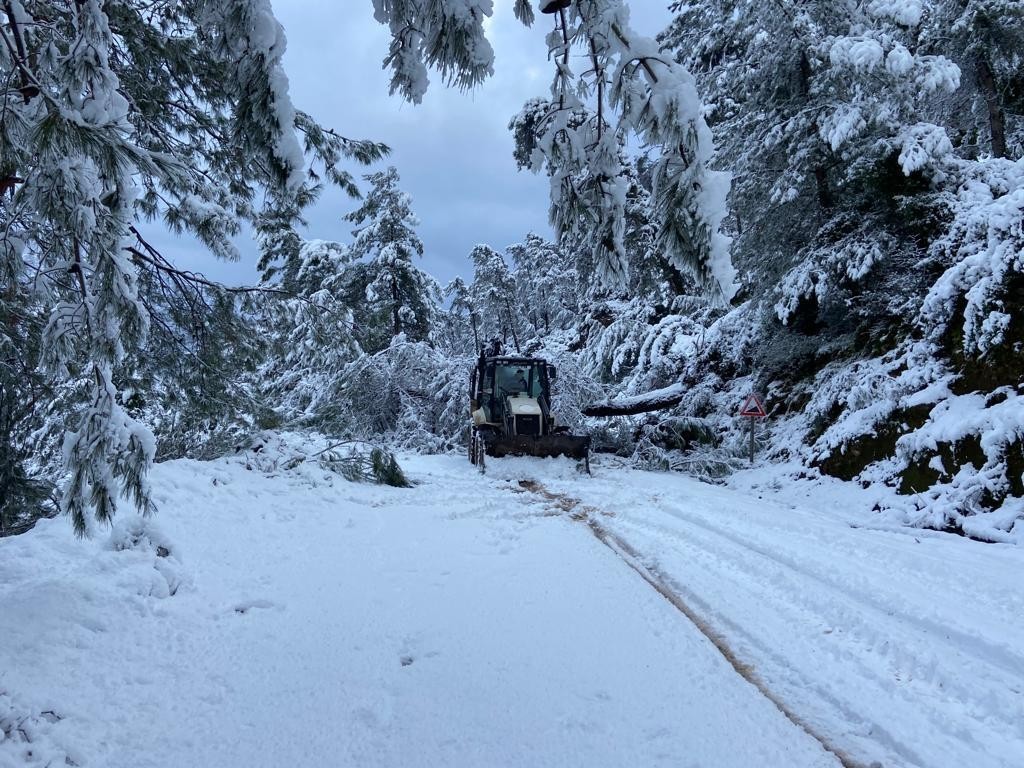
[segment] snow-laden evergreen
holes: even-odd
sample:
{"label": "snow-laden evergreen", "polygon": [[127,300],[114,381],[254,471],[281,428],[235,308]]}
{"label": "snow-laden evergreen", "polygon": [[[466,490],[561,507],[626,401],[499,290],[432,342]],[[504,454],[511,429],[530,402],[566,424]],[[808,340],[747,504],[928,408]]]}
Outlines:
{"label": "snow-laden evergreen", "polygon": [[360,316],[364,335],[364,347],[371,350],[381,345],[376,339],[369,341],[371,329],[387,328],[391,339],[402,335],[419,342],[429,335],[433,309],[441,292],[435,280],[414,266],[413,258],[423,255],[423,244],[415,230],[420,222],[411,209],[412,201],[410,196],[398,189],[399,176],[396,169],[392,167],[385,171],[366,176],[370,188],[360,208],[345,217],[356,225],[350,256],[355,260],[367,259],[357,279],[363,287],[365,302]]}
{"label": "snow-laden evergreen", "polygon": [[[150,429],[128,412],[118,382],[132,378],[147,336],[170,292],[186,296],[203,281],[177,270],[146,243],[144,230],[163,225],[195,237],[219,257],[239,258],[231,239],[247,223],[257,227],[273,221],[273,233],[264,238],[266,269],[295,256],[290,232],[325,180],[355,192],[353,181],[341,165],[345,160],[373,161],[386,151],[381,145],[350,140],[322,128],[292,104],[281,64],[286,39],[266,0],[235,0],[226,3],[124,2],[113,4],[90,0],[62,5],[34,0],[10,0],[0,10],[0,71],[3,75],[0,140],[0,254],[8,301],[27,290],[34,310],[49,315],[37,353],[51,390],[75,395],[58,399],[64,410],[46,414],[41,406],[33,409],[34,433],[52,434],[65,419],[68,427],[64,448],[66,478],[61,506],[84,532],[89,511],[108,522],[123,491],[143,510],[153,507],[144,476],[157,450]],[[31,388],[19,384],[11,402],[22,402]],[[53,481],[59,473],[51,456],[45,475]],[[197,319],[207,309],[192,306]]]}
{"label": "snow-laden evergreen", "polygon": [[[688,387],[677,415],[708,419],[719,436],[709,444],[742,446],[740,425],[729,413],[754,388],[766,393],[774,418],[760,437],[771,457],[795,457],[826,473],[870,483],[891,484],[908,496],[906,503],[884,502],[903,522],[964,530],[989,539],[1013,538],[1022,492],[1021,437],[1013,398],[1022,381],[1016,350],[1019,343],[1020,147],[1001,138],[1022,112],[1019,59],[1009,51],[1024,29],[1020,9],[1003,3],[748,4],[710,1],[676,4],[677,19],[661,38],[698,77],[719,146],[717,163],[735,171],[730,224],[737,266],[746,279],[742,304],[721,317],[684,308],[677,331],[672,310],[649,331],[629,316],[647,317],[642,300],[606,325],[605,367],[594,370],[626,391],[660,365]],[[664,442],[670,464],[702,450],[688,439]],[[663,353],[640,364],[638,351],[645,343],[650,350],[690,349],[675,357]],[[1009,160],[985,158],[986,151]]]}
{"label": "snow-laden evergreen", "polygon": [[499,338],[506,347],[519,347],[520,322],[519,304],[516,294],[517,280],[503,256],[488,245],[479,245],[473,248],[469,256],[473,266],[473,281],[469,289],[473,311],[479,319],[478,329],[482,340],[487,341],[494,338]]}

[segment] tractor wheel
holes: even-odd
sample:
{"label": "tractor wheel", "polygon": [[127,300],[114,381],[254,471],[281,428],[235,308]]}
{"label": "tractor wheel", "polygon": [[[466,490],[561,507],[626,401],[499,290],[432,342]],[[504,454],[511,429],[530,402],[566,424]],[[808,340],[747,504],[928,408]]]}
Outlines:
{"label": "tractor wheel", "polygon": [[475,431],[473,443],[474,447],[474,459],[473,463],[478,467],[481,474],[485,473],[485,460],[486,444],[479,432]]}
{"label": "tractor wheel", "polygon": [[473,428],[471,434],[468,453],[470,462],[479,468],[480,472],[483,473],[485,468],[485,443],[477,428]]}

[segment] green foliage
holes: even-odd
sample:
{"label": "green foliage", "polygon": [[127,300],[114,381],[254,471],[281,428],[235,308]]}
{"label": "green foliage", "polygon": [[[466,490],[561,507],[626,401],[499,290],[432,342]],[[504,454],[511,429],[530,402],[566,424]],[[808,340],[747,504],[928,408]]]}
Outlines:
{"label": "green foliage", "polygon": [[40,308],[35,305],[27,288],[15,275],[8,275],[10,281],[0,293],[0,536],[12,535],[28,528],[40,517],[54,514],[53,481],[33,458],[33,448],[42,443],[33,439],[34,434],[44,427],[46,405],[56,395],[38,369],[39,341],[43,320]]}
{"label": "green foliage", "polygon": [[[281,66],[285,40],[266,0],[234,0],[224,3],[127,0],[123,2],[16,0],[0,7],[0,291],[19,291],[31,275],[34,310],[50,315],[32,328],[34,350],[49,389],[66,393],[40,424],[32,422],[40,409],[19,410],[31,385],[5,386],[4,402],[18,403],[14,426],[2,434],[4,455],[24,457],[33,451],[25,435],[52,434],[67,421],[67,478],[62,504],[80,533],[87,529],[87,513],[108,522],[122,493],[143,512],[153,509],[144,475],[156,452],[145,419],[163,436],[162,456],[193,452],[202,435],[223,435],[261,408],[238,382],[238,371],[253,371],[257,345],[236,298],[197,276],[178,270],[143,240],[140,230],[150,221],[196,238],[218,257],[233,259],[240,255],[230,240],[247,225],[257,230],[265,273],[293,277],[302,213],[330,183],[355,196],[355,182],[342,164],[373,162],[388,153],[384,144],[351,140],[322,127],[291,104]],[[7,463],[7,482],[28,488],[34,473]],[[50,479],[62,473],[51,450],[40,473]],[[15,498],[14,488],[5,488],[5,505]],[[122,397],[117,385],[133,389]]]}
{"label": "green foliage", "polygon": [[401,488],[411,488],[412,484],[404,473],[393,453],[375,445],[368,449],[362,445],[353,445],[343,452],[333,448],[321,454],[319,461],[321,466],[339,474],[350,482],[369,482]]}

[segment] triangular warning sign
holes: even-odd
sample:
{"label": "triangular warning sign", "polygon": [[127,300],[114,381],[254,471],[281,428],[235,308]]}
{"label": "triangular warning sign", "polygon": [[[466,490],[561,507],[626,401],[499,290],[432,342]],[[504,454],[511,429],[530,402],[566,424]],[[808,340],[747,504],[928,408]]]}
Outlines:
{"label": "triangular warning sign", "polygon": [[739,415],[744,417],[763,418],[768,416],[761,401],[756,394],[750,394],[746,399],[741,407]]}

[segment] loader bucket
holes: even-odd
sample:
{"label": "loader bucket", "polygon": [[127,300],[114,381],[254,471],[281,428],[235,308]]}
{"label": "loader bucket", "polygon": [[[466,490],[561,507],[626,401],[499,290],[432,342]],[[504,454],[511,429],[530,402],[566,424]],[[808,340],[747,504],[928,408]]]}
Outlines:
{"label": "loader bucket", "polygon": [[551,457],[564,456],[584,460],[589,457],[590,437],[565,434],[553,434],[541,436],[509,435],[509,436],[492,433],[484,436],[487,454],[494,457],[517,456]]}

